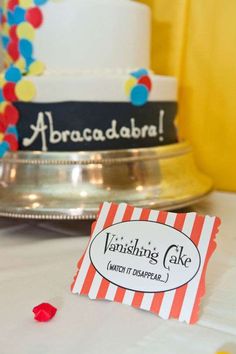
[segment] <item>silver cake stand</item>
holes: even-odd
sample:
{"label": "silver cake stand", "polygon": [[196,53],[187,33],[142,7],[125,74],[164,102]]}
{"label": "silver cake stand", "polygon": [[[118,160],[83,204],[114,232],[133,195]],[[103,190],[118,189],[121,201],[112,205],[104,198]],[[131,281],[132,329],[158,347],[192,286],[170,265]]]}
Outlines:
{"label": "silver cake stand", "polygon": [[69,220],[78,219],[82,220],[95,219],[99,204],[104,201],[126,202],[136,206],[171,210],[189,205],[201,198],[211,191],[212,187],[211,180],[199,172],[195,164],[191,148],[187,142],[162,147],[113,151],[60,153],[25,152],[9,153],[1,160],[0,195],[0,216],[17,218],[36,219]]}

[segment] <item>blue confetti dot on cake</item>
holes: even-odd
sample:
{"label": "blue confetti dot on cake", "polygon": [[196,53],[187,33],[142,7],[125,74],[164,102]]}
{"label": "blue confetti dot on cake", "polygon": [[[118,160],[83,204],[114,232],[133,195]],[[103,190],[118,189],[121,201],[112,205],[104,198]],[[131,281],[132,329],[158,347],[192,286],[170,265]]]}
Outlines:
{"label": "blue confetti dot on cake", "polygon": [[26,57],[25,59],[26,63],[26,67],[27,71],[28,71],[31,65],[31,64],[35,62],[35,59],[31,57]]}
{"label": "blue confetti dot on cake", "polygon": [[147,76],[148,74],[148,70],[146,69],[142,69],[138,70],[134,72],[131,73],[132,76],[138,79],[139,79],[144,76]]}
{"label": "blue confetti dot on cake", "polygon": [[9,126],[7,130],[8,135],[9,134],[12,134],[16,136],[17,140],[18,138],[18,133],[16,127],[12,125],[13,126]]}
{"label": "blue confetti dot on cake", "polygon": [[14,23],[18,25],[19,24],[25,21],[25,15],[26,11],[22,8],[18,6],[17,6],[14,11],[13,13],[14,19]]}
{"label": "blue confetti dot on cake", "polygon": [[5,73],[5,78],[7,81],[16,83],[21,80],[22,76],[22,75],[19,69],[13,66],[12,66],[8,68]]}
{"label": "blue confetti dot on cake", "polygon": [[48,0],[34,0],[35,5],[40,6],[45,4],[45,2],[46,4]]}
{"label": "blue confetti dot on cake", "polygon": [[7,150],[8,151],[9,149],[9,144],[7,142],[3,141],[4,142],[0,143],[0,157],[3,157]]}
{"label": "blue confetti dot on cake", "polygon": [[1,88],[0,91],[0,103],[4,102],[5,99],[4,98],[3,93]]}
{"label": "blue confetti dot on cake", "polygon": [[14,20],[14,16],[12,11],[8,11],[7,14],[7,21],[10,26],[14,25],[15,24]]}
{"label": "blue confetti dot on cake", "polygon": [[142,85],[138,85],[134,87],[133,88],[131,91],[131,96],[130,96],[132,104],[136,106],[141,106],[145,104],[148,100],[149,92],[146,86]]}
{"label": "blue confetti dot on cake", "polygon": [[19,46],[20,52],[24,58],[31,58],[32,56],[33,51],[33,47],[32,43],[29,40],[23,39],[21,40],[20,41]]}
{"label": "blue confetti dot on cake", "polygon": [[4,49],[6,49],[9,43],[9,37],[5,36],[2,36],[2,44]]}

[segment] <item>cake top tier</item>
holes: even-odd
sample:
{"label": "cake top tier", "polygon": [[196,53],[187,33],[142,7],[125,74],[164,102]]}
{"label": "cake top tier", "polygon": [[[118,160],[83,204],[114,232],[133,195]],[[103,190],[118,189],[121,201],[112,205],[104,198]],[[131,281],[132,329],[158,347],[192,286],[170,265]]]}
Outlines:
{"label": "cake top tier", "polygon": [[[43,22],[40,28],[37,29],[34,40],[34,56],[45,64],[48,71],[70,71],[116,69],[128,70],[143,67],[149,68],[150,50],[150,11],[147,6],[131,0],[29,0],[20,2],[18,5],[27,11],[30,7],[40,6],[43,16]],[[13,0],[5,0],[4,10],[14,20],[16,7],[13,12],[8,8]],[[19,16],[20,10],[17,15],[16,23],[20,21]]]}

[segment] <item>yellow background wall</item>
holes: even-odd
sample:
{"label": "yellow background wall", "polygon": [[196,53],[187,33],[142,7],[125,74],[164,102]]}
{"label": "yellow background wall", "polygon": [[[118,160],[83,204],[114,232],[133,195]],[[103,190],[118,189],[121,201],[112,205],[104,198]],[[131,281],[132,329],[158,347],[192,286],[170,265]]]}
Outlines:
{"label": "yellow background wall", "polygon": [[213,178],[216,188],[226,190],[236,191],[236,0],[139,0],[150,5],[153,11],[152,67],[154,71],[160,74],[174,75],[178,77],[180,85],[179,95],[180,99],[179,124],[180,137],[191,141],[195,152],[196,160],[201,170]]}

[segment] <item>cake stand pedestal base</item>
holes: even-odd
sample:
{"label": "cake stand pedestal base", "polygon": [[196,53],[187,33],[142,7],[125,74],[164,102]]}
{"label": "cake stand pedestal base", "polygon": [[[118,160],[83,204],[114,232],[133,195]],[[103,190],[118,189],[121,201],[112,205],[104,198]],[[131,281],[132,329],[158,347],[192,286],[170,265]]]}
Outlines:
{"label": "cake stand pedestal base", "polygon": [[187,206],[198,200],[211,191],[212,187],[212,181],[200,172],[195,164],[191,148],[187,142],[162,147],[113,151],[79,152],[66,153],[52,152],[45,153],[39,152],[25,152],[9,153],[1,160],[0,193],[0,216],[31,219],[71,220],[75,219],[86,220],[95,218],[100,203],[104,201],[112,201],[117,203],[126,202],[135,206],[169,210]]}

